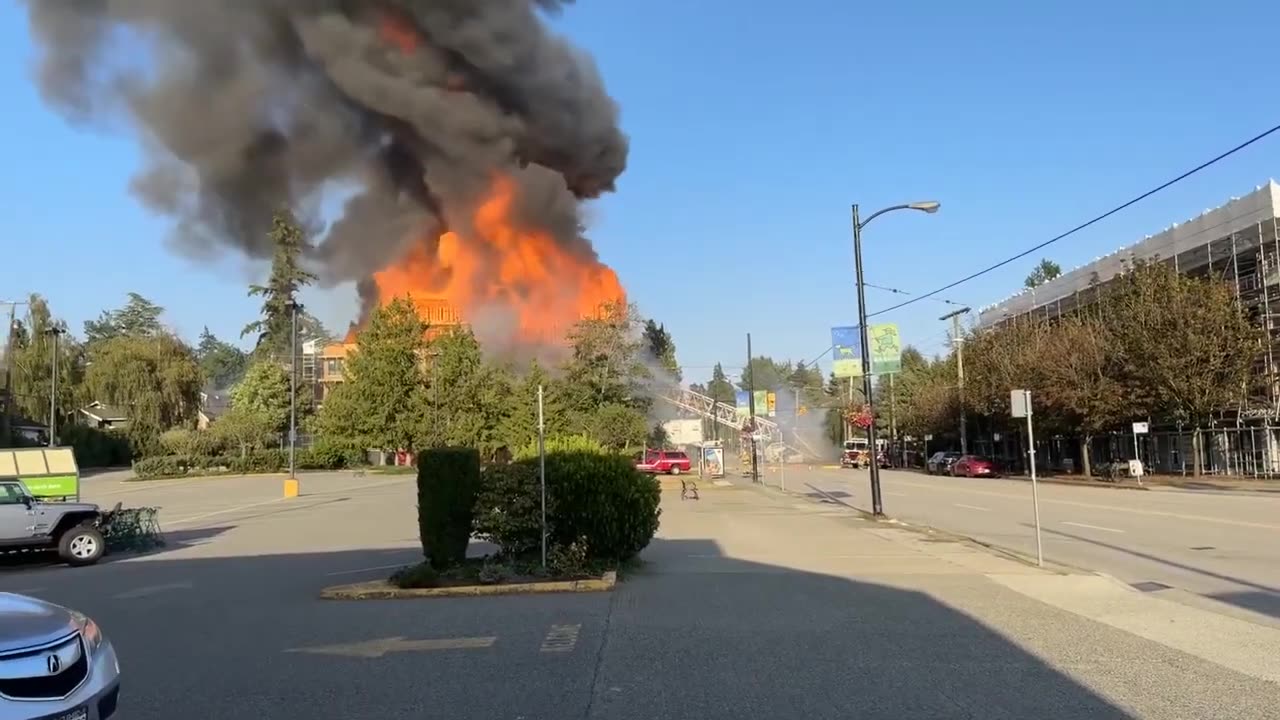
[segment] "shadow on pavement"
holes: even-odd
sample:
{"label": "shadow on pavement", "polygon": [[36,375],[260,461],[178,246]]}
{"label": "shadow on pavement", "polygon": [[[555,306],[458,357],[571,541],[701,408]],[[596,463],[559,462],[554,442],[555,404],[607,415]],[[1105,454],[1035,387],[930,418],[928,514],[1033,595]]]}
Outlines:
{"label": "shadow on pavement", "polygon": [[[1159,557],[1154,555],[1075,534],[1043,527],[1042,532],[1060,536],[1113,550],[1171,567],[1208,577],[1229,582],[1254,589],[1250,591],[1210,594],[1205,596],[1248,610],[1280,618],[1280,589],[1256,583],[1243,579],[1207,570],[1183,563]],[[1025,527],[1033,528],[1035,526],[1023,523]]]}
{"label": "shadow on pavement", "polygon": [[[120,651],[125,683],[121,708],[131,718],[343,718],[423,717],[440,718],[687,718],[697,720],[760,718],[1122,718],[1127,713],[987,626],[922,592],[726,557],[714,540],[655,540],[644,555],[645,563],[612,593],[349,602],[317,600],[316,591],[327,585],[385,577],[393,566],[419,559],[417,548],[374,548],[354,551],[202,558],[151,556],[128,562],[0,578],[0,589],[16,588],[15,577],[41,587],[32,594],[80,609],[98,620]],[[357,657],[335,653],[285,653],[291,649],[335,646],[394,638],[495,638],[491,647]],[[543,650],[549,628],[579,625],[570,651]]]}

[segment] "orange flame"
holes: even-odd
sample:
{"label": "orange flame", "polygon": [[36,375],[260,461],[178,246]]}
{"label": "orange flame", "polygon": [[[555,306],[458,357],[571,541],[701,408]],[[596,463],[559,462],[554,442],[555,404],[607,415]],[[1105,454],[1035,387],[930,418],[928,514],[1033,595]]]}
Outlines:
{"label": "orange flame", "polygon": [[454,231],[420,239],[399,262],[373,275],[382,304],[407,295],[434,330],[474,321],[488,311],[510,312],[515,340],[524,343],[559,344],[571,326],[583,318],[599,317],[606,308],[625,301],[625,294],[615,272],[594,258],[584,257],[562,246],[546,231],[517,227],[513,217],[516,186],[510,177],[497,177],[490,194],[475,210],[466,236]]}
{"label": "orange flame", "polygon": [[378,31],[382,38],[393,45],[404,54],[411,54],[418,48],[421,38],[419,32],[397,12],[389,8],[384,8],[378,14]]}

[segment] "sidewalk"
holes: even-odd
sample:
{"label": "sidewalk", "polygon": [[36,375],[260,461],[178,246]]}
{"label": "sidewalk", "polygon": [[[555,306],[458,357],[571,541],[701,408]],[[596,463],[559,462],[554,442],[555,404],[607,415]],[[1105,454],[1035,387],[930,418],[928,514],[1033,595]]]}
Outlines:
{"label": "sidewalk", "polygon": [[1102,577],[1036,568],[963,541],[947,541],[912,530],[860,519],[850,510],[754,487],[736,486],[705,494],[700,501],[680,501],[678,492],[663,492],[662,530],[644,555],[645,566],[621,585],[614,598],[588,717],[609,718],[1095,718],[1267,718],[1280,706],[1280,631],[1153,598]]}

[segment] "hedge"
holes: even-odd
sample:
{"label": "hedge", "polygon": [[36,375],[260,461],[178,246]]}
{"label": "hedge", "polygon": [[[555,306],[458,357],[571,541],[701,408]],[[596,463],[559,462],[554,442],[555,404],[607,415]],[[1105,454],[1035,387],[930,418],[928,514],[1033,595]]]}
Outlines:
{"label": "hedge", "polygon": [[[587,558],[593,562],[611,564],[632,558],[648,545],[658,528],[660,491],[658,479],[636,471],[630,458],[602,451],[547,452],[546,458],[548,541],[551,548],[574,548],[580,551],[584,542]],[[522,556],[540,546],[541,520],[541,491],[538,479],[538,458],[523,459],[509,466],[492,466],[485,469],[473,514],[475,533],[499,545],[505,555]]]}
{"label": "hedge", "polygon": [[480,478],[480,452],[473,448],[436,448],[424,451],[418,455],[418,477],[417,482],[419,529],[424,555],[434,569],[441,570],[460,564],[464,561],[472,530],[472,513]]}
{"label": "hedge", "polygon": [[[206,456],[200,455],[169,455],[149,457],[136,461],[133,465],[134,474],[140,479],[152,479],[214,474],[272,473],[288,470],[288,450],[268,449],[252,451],[244,455],[230,454]],[[363,451],[342,446],[318,446],[311,448],[295,449],[295,468],[303,470],[331,470],[362,465]]]}

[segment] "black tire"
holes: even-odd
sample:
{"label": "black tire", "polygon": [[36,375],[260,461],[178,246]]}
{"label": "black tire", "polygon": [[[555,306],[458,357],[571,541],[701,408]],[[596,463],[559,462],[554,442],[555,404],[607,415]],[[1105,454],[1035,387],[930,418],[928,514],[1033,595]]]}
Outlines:
{"label": "black tire", "polygon": [[98,529],[90,525],[77,525],[64,532],[58,541],[58,552],[63,561],[72,566],[87,566],[98,562],[105,553],[106,546],[104,537]]}

